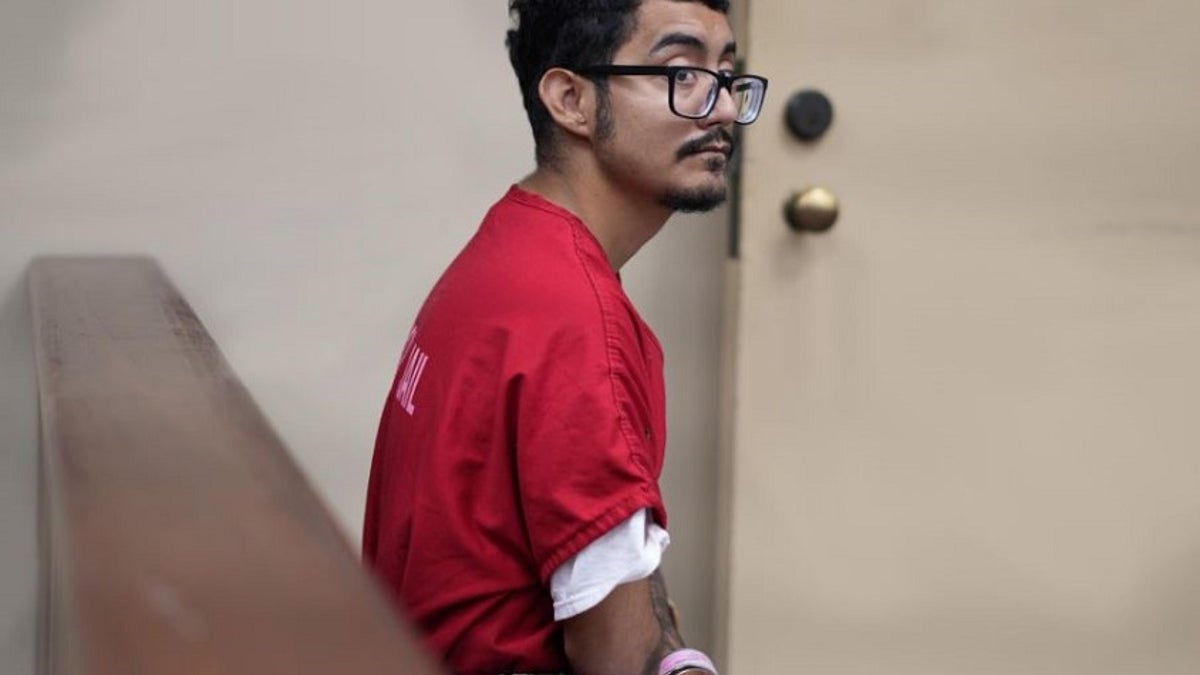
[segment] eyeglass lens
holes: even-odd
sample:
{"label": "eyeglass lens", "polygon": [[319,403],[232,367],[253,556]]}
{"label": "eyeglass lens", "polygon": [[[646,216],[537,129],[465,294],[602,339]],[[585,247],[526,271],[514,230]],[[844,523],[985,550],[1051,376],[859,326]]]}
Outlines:
{"label": "eyeglass lens", "polygon": [[738,111],[736,121],[742,124],[752,122],[757,118],[763,102],[764,87],[759,80],[748,79],[735,79],[732,84],[732,94]]}
{"label": "eyeglass lens", "polygon": [[[674,80],[674,106],[677,113],[691,117],[704,117],[711,112],[719,95],[719,79],[712,74],[701,70],[681,70],[676,73]],[[733,81],[731,91],[737,112],[736,122],[747,123],[756,118],[762,103],[763,87],[759,81],[748,78],[738,78]]]}

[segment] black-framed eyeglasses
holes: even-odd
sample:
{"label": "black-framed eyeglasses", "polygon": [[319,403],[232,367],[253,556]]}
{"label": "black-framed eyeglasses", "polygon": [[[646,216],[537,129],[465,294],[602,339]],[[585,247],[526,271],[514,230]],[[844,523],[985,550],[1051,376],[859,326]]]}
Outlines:
{"label": "black-framed eyeglasses", "polygon": [[737,111],[736,123],[746,125],[755,121],[761,110],[767,86],[767,79],[756,75],[737,75],[726,72],[716,72],[704,68],[687,66],[601,65],[586,67],[575,71],[579,74],[593,76],[626,75],[648,75],[667,76],[669,85],[669,105],[672,112],[679,116],[691,119],[700,119],[710,115],[716,105],[721,88],[731,92]]}

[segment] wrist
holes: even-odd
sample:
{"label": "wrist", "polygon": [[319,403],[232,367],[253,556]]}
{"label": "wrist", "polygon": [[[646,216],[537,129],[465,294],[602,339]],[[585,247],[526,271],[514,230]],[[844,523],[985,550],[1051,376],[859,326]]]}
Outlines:
{"label": "wrist", "polygon": [[717,670],[707,655],[697,650],[691,649],[682,649],[671,653],[660,662],[659,675],[718,675]]}

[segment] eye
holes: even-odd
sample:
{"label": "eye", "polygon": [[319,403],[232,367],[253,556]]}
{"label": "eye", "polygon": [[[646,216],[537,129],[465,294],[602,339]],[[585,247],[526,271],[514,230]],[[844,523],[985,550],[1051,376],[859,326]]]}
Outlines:
{"label": "eye", "polygon": [[683,69],[676,71],[674,78],[676,85],[691,85],[696,83],[698,75],[697,75],[696,71],[688,69]]}

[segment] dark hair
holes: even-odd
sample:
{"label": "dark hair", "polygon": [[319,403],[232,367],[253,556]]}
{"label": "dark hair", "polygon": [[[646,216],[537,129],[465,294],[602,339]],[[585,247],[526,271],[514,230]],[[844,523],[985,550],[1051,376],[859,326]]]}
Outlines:
{"label": "dark hair", "polygon": [[[507,32],[506,42],[510,60],[516,74],[535,141],[538,165],[551,161],[553,157],[554,125],[538,93],[540,80],[547,70],[557,67],[577,69],[587,66],[609,64],[618,48],[628,40],[635,26],[636,11],[642,0],[509,0],[509,10],[515,26]],[[712,9],[728,13],[728,0],[679,0],[701,2]],[[605,96],[607,92],[603,81],[599,81],[600,95]]]}

